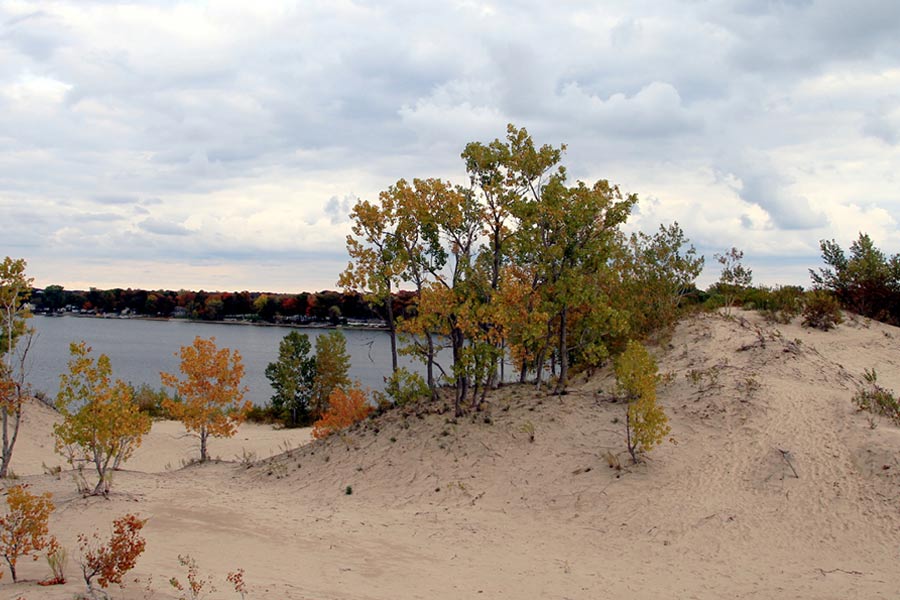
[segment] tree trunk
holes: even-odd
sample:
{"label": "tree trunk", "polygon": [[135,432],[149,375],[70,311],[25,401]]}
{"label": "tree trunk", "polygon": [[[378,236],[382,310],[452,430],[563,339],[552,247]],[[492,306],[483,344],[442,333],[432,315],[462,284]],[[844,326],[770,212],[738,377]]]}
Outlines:
{"label": "tree trunk", "polygon": [[7,562],[9,567],[11,576],[13,581],[13,583],[17,583],[17,576],[15,564],[8,558],[6,558],[6,562]]}
{"label": "tree trunk", "polygon": [[207,449],[207,444],[208,432],[206,427],[201,427],[200,438],[201,462],[205,462],[208,460]]}
{"label": "tree trunk", "polygon": [[633,462],[637,463],[636,450],[635,445],[633,445],[631,437],[631,433],[630,412],[626,406],[626,437],[627,447],[630,454],[632,458]]}
{"label": "tree trunk", "polygon": [[392,373],[395,373],[398,369],[398,355],[396,337],[396,326],[393,311],[393,299],[389,287],[388,292],[388,296],[386,300],[386,309],[389,332],[391,351],[392,369]]}
{"label": "tree trunk", "polygon": [[453,369],[456,376],[455,416],[462,416],[462,406],[467,396],[468,386],[468,379],[465,373],[460,371],[461,356],[463,340],[463,334],[458,328],[454,328],[451,332],[451,339],[453,355]]}
{"label": "tree trunk", "polygon": [[560,373],[554,393],[558,395],[564,394],[567,382],[568,366],[567,328],[567,306],[564,306],[560,314],[559,349],[560,359]]}
{"label": "tree trunk", "polygon": [[10,446],[8,440],[9,413],[5,409],[1,409],[2,413],[2,457],[0,457],[0,478],[6,478],[11,457]]}
{"label": "tree trunk", "polygon": [[437,388],[434,373],[434,354],[435,356],[434,341],[432,335],[429,331],[425,333],[427,344],[426,370],[427,382],[433,399],[437,399]]}

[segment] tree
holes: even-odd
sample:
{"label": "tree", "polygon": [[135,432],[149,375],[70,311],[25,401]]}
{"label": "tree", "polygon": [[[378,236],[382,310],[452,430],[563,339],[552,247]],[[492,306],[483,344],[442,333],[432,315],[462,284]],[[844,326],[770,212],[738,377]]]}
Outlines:
{"label": "tree", "polygon": [[198,336],[190,346],[182,346],[178,355],[181,360],[180,369],[183,379],[169,373],[161,373],[162,384],[174,388],[182,401],[167,401],[166,406],[176,419],[182,421],[188,431],[196,432],[200,439],[200,461],[208,461],[207,442],[209,437],[232,437],[252,404],[243,400],[247,388],[241,386],[244,370],[240,353],[227,348],[217,349],[214,338],[204,339]]}
{"label": "tree", "polygon": [[653,331],[671,326],[675,323],[681,298],[688,292],[703,269],[704,257],[698,256],[694,247],[690,244],[677,222],[669,226],[660,225],[658,232],[651,236],[642,232],[632,235],[618,264],[624,292],[621,296],[631,308],[631,319],[634,333],[648,334]]}
{"label": "tree", "polygon": [[731,307],[740,291],[752,283],[752,270],[743,266],[742,261],[745,253],[733,247],[724,254],[715,254],[714,258],[719,262],[722,268],[719,280],[717,284],[718,291],[723,295],[727,314],[730,314]]}
{"label": "tree", "polygon": [[132,514],[127,514],[113,521],[113,531],[109,540],[103,544],[97,532],[90,537],[84,534],[79,534],[78,539],[81,556],[81,564],[83,576],[89,596],[95,599],[97,591],[94,587],[94,578],[101,588],[105,589],[111,584],[121,584],[126,573],[135,567],[137,559],[144,551],[146,543],[140,532],[147,522]]}
{"label": "tree", "polygon": [[317,337],[315,343],[315,373],[311,405],[312,413],[319,418],[327,411],[330,395],[337,388],[350,386],[349,378],[350,358],[346,351],[346,340],[344,334],[338,330],[333,330]]}
{"label": "tree", "polygon": [[395,235],[396,221],[395,204],[388,192],[381,192],[379,206],[360,199],[351,211],[352,234],[346,237],[346,247],[351,260],[347,267],[340,275],[338,284],[346,290],[363,290],[365,299],[374,306],[382,306],[390,338],[392,371],[398,370],[398,355],[396,335],[396,323],[393,307],[392,289],[397,282],[402,265],[397,256],[397,247]]}
{"label": "tree", "polygon": [[27,485],[16,485],[6,490],[7,514],[0,518],[0,553],[7,562],[13,582],[17,581],[16,565],[19,557],[31,555],[33,560],[39,559],[36,553],[46,548],[53,548],[56,544],[55,539],[48,535],[48,524],[50,515],[54,509],[49,491],[39,496],[27,492]]}
{"label": "tree", "polygon": [[306,423],[309,417],[310,405],[314,390],[314,383],[316,375],[316,357],[310,356],[311,346],[308,336],[292,330],[280,341],[278,360],[269,364],[264,372],[276,393],[272,397],[272,405],[280,414],[288,416],[290,424],[295,426]]}
{"label": "tree", "polygon": [[[0,354],[3,358],[0,368],[0,418],[2,418],[2,448],[0,448],[0,479],[7,476],[19,430],[24,403],[28,392],[25,382],[25,364],[34,331],[27,327],[26,320],[31,316],[26,303],[29,296],[33,279],[25,276],[26,263],[24,259],[13,259],[6,257],[0,265]],[[17,351],[16,346],[20,337],[24,342]]]}
{"label": "tree", "polygon": [[900,253],[889,258],[878,248],[867,234],[860,233],[858,239],[851,244],[849,258],[834,240],[821,240],[820,245],[823,261],[828,265],[817,273],[810,269],[810,274],[815,287],[827,290],[834,294],[844,307],[860,315],[900,325]]}
{"label": "tree", "polygon": [[111,483],[111,471],[129,458],[141,443],[142,437],[151,430],[151,418],[140,411],[132,396],[132,387],[121,380],[111,381],[112,370],[109,358],[103,353],[95,361],[90,355],[91,349],[83,342],[71,344],[67,373],[62,374],[57,406],[64,420],[54,427],[57,451],[68,455],[70,462],[74,462],[78,453],[81,459],[93,463],[98,476],[98,481],[91,495],[108,495]]}
{"label": "tree", "polygon": [[63,286],[57,285],[47,285],[43,291],[43,305],[51,312],[55,312],[65,306],[65,295]]}
{"label": "tree", "polygon": [[638,462],[638,455],[649,451],[664,440],[671,430],[665,412],[656,404],[657,365],[644,347],[640,342],[632,340],[628,342],[626,349],[615,362],[615,372],[620,392],[627,401],[626,418],[626,438],[627,448],[634,462]]}
{"label": "tree", "polygon": [[331,393],[328,400],[328,408],[314,424],[312,434],[315,439],[322,439],[361,420],[370,414],[373,409],[367,402],[365,392],[357,386],[347,389],[340,387],[334,389]]}
{"label": "tree", "polygon": [[606,320],[611,316],[609,303],[590,282],[598,272],[606,270],[615,245],[617,228],[625,222],[638,198],[634,195],[623,195],[618,187],[600,179],[591,187],[580,181],[573,187],[567,187],[561,177],[554,177],[546,186],[539,201],[524,203],[519,206],[521,222],[517,240],[519,257],[533,264],[538,276],[543,299],[557,323],[558,338],[556,349],[561,365],[555,393],[564,393],[567,383],[570,349],[569,336],[571,312],[574,307],[584,306],[594,309],[587,314]]}

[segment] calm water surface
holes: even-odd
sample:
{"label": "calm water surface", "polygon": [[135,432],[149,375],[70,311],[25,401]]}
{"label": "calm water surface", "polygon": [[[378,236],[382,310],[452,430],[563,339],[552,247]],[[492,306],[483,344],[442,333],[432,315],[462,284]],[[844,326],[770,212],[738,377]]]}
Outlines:
{"label": "calm water surface", "polygon": [[[144,383],[156,388],[161,386],[159,372],[164,371],[178,373],[180,360],[174,355],[182,346],[191,344],[196,336],[215,337],[217,346],[235,349],[241,353],[245,367],[244,384],[250,389],[246,397],[258,405],[267,402],[273,392],[264,374],[267,365],[277,359],[279,342],[290,332],[289,328],[188,322],[179,320],[165,321],[35,316],[29,322],[37,331],[30,353],[28,379],[34,388],[55,397],[59,386],[59,375],[67,370],[70,342],[83,340],[91,347],[95,356],[104,353],[110,357],[114,378],[119,378],[137,385]],[[383,331],[343,330],[351,360],[350,378],[359,380],[365,388],[383,389],[383,377],[391,371],[389,336]],[[308,335],[314,347],[316,337],[328,330],[311,328],[300,330]],[[401,364],[420,372],[419,365],[401,357]]]}

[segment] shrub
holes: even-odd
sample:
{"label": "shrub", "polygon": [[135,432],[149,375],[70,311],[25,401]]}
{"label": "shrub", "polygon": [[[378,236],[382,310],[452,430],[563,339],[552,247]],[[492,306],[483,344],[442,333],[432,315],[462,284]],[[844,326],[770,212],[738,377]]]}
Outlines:
{"label": "shrub", "polygon": [[825,331],[828,331],[843,321],[839,303],[835,297],[830,293],[824,290],[816,289],[809,292],[804,296],[803,315],[802,325],[812,327]]}
{"label": "shrub", "polygon": [[282,418],[281,412],[270,403],[263,406],[251,405],[245,414],[245,421],[260,424],[271,424],[280,423],[286,426],[290,426],[289,422],[286,423]]}
{"label": "shrub", "polygon": [[379,404],[391,403],[399,406],[429,397],[431,393],[430,389],[424,379],[416,373],[411,372],[405,368],[399,368],[386,380],[386,386],[383,393],[379,392],[374,394]]}
{"label": "shrub", "polygon": [[773,288],[761,286],[746,289],[741,296],[741,301],[745,308],[753,308],[762,314],[767,321],[785,324],[801,313],[803,306],[803,289],[799,286],[780,286]]}
{"label": "shrub", "polygon": [[132,384],[128,384],[131,390],[133,401],[137,406],[139,411],[146,414],[154,419],[174,419],[174,414],[165,406],[169,402],[179,402],[180,400],[177,396],[173,397],[168,394],[164,388],[154,389],[145,383],[137,387]]}
{"label": "shrub", "polygon": [[870,370],[866,369],[865,378],[868,386],[861,389],[851,398],[859,411],[865,411],[889,418],[895,425],[900,426],[900,400],[889,390],[877,384],[877,375],[875,369]]}
{"label": "shrub", "polygon": [[216,592],[211,575],[205,578],[200,575],[199,567],[195,559],[188,555],[179,555],[178,560],[179,564],[187,569],[186,578],[188,584],[182,584],[177,577],[170,578],[169,584],[179,592],[187,592],[187,595],[183,594],[179,596],[179,600],[198,600],[202,595],[204,588],[210,593]]}
{"label": "shrub", "polygon": [[17,581],[16,565],[19,557],[31,555],[33,560],[39,560],[36,553],[46,548],[55,546],[55,539],[47,534],[49,517],[54,508],[50,492],[39,495],[28,493],[26,485],[16,485],[7,490],[8,513],[0,519],[0,553],[7,562],[13,582]]}
{"label": "shrub", "polygon": [[244,577],[245,572],[243,568],[240,568],[235,571],[228,573],[226,579],[229,583],[231,583],[236,593],[240,594],[242,600],[246,597],[247,591],[247,586]]}
{"label": "shrub", "polygon": [[665,413],[656,403],[657,365],[641,343],[633,340],[628,342],[626,349],[615,362],[615,372],[620,392],[627,402],[626,415],[626,436],[627,448],[634,462],[638,462],[638,455],[648,452],[664,440],[671,430]]}
{"label": "shrub", "polygon": [[146,521],[132,514],[127,514],[113,521],[113,532],[107,543],[102,543],[98,533],[94,533],[90,538],[84,534],[78,535],[82,571],[88,594],[93,598],[97,596],[97,591],[94,587],[94,579],[100,587],[105,589],[111,584],[121,584],[125,574],[134,568],[137,559],[145,548],[145,541],[140,533]]}
{"label": "shrub", "polygon": [[46,558],[52,574],[52,579],[40,583],[44,585],[66,584],[65,570],[68,564],[68,555],[66,549],[58,544],[55,540],[52,540]]}
{"label": "shrub", "polygon": [[322,439],[363,419],[371,413],[373,409],[366,401],[365,392],[357,386],[346,390],[339,388],[334,389],[328,399],[328,409],[322,417],[314,423],[312,431],[313,438]]}

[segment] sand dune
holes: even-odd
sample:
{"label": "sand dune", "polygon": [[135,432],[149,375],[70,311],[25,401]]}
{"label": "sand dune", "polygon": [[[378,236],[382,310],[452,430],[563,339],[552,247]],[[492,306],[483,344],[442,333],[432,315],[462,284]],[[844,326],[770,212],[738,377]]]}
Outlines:
{"label": "sand dune", "polygon": [[[252,598],[340,599],[423,598],[896,598],[900,580],[900,430],[883,420],[873,429],[850,401],[865,368],[877,368],[881,382],[900,391],[898,329],[877,323],[850,322],[827,334],[791,325],[768,325],[751,313],[738,313],[734,320],[706,314],[681,323],[670,341],[655,350],[665,380],[659,399],[671,418],[675,443],[664,443],[644,464],[629,466],[622,438],[623,405],[609,401],[614,382],[607,371],[577,382],[569,395],[559,398],[522,386],[508,386],[492,396],[487,410],[456,420],[442,404],[398,409],[326,441],[301,446],[308,433],[244,426],[234,440],[213,440],[210,452],[232,462],[244,450],[264,459],[251,466],[227,461],[179,468],[197,449],[174,423],[157,423],[142,449],[116,478],[110,499],[78,497],[68,476],[42,475],[41,463],[57,464],[49,434],[54,417],[50,410],[30,410],[13,468],[37,490],[51,490],[59,507],[51,526],[74,556],[76,533],[103,526],[127,511],[148,517],[146,550],[125,590],[113,590],[114,598],[144,599],[149,577],[155,598],[177,598],[167,579],[182,574],[177,554],[191,554],[220,589],[209,598],[238,598],[223,580],[228,570],[244,567]],[[81,588],[74,558],[68,585],[40,588],[33,582],[49,573],[43,561],[22,565],[23,583],[0,582],[0,598],[69,598]],[[625,470],[610,469],[604,454],[619,453]]]}

